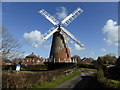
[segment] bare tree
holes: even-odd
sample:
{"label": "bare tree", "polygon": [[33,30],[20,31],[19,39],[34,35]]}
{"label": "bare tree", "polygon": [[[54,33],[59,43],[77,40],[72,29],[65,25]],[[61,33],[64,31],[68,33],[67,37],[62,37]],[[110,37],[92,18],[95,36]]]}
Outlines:
{"label": "bare tree", "polygon": [[23,54],[23,51],[22,53],[20,49],[21,47],[21,46],[17,39],[13,38],[13,36],[4,28],[2,28],[2,38],[0,38],[0,46],[1,44],[0,49],[1,57],[3,58],[7,58],[8,60],[8,58],[10,59],[14,58],[19,57]]}

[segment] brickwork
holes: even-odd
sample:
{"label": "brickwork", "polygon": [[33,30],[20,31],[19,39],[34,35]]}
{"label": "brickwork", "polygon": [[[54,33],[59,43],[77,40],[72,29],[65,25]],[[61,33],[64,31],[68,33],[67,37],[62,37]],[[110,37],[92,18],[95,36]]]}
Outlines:
{"label": "brickwork", "polygon": [[61,52],[57,52],[54,54],[55,62],[71,62],[70,51],[68,48],[62,48]]}
{"label": "brickwork", "polygon": [[83,65],[84,64],[88,64],[89,66],[92,62],[92,61],[86,58],[87,59],[82,60]]}
{"label": "brickwork", "polygon": [[42,58],[35,55],[34,54],[34,53],[31,54],[25,57],[23,61],[21,62],[25,65],[36,65],[43,64],[43,60],[44,61],[46,60]]}
{"label": "brickwork", "polygon": [[61,32],[57,32],[53,34],[53,39],[51,49],[49,60],[49,62],[71,62],[70,51],[67,45],[67,42],[65,38],[62,34],[59,33]]}

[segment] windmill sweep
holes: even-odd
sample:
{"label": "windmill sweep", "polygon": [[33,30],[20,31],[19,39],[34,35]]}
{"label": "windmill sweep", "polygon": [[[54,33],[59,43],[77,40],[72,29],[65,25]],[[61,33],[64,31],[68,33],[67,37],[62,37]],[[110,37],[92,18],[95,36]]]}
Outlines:
{"label": "windmill sweep", "polygon": [[38,12],[42,15],[53,24],[57,27],[53,27],[46,32],[42,37],[42,38],[41,42],[34,42],[34,44],[33,44],[36,49],[40,44],[41,44],[46,41],[49,37],[53,35],[52,43],[51,48],[50,54],[49,58],[48,63],[74,63],[77,61],[75,60],[72,61],[70,55],[70,51],[67,44],[66,35],[70,37],[71,39],[72,37],[72,40],[82,47],[84,46],[84,45],[80,43],[80,41],[75,38],[73,34],[72,34],[67,30],[63,27],[62,27],[63,25],[66,26],[70,23],[84,11],[82,9],[78,7],[78,8],[69,15],[63,20],[62,20],[60,24],[58,20],[57,20],[47,12],[43,9]]}

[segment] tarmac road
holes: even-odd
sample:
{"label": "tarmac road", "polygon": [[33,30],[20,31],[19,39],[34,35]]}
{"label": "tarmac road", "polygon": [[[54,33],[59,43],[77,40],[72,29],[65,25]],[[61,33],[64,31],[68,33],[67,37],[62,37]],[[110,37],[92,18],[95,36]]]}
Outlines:
{"label": "tarmac road", "polygon": [[95,73],[89,73],[91,72],[87,73],[82,73],[82,74],[75,77],[65,82],[58,86],[54,87],[55,88],[70,88],[74,89],[79,88],[102,88],[97,81],[97,78]]}
{"label": "tarmac road", "polygon": [[54,87],[55,88],[72,88],[81,80],[81,76],[79,75],[63,83],[58,86]]}
{"label": "tarmac road", "polygon": [[80,81],[73,87],[76,88],[102,88],[97,81],[97,77],[96,76],[92,76],[91,75],[87,76],[83,76],[81,80],[82,81]]}

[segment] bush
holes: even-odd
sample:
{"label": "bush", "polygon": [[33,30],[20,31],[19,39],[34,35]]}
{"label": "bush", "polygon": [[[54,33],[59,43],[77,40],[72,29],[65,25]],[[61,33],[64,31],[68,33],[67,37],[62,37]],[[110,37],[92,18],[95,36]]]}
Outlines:
{"label": "bush", "polygon": [[103,87],[108,88],[118,88],[116,89],[120,88],[120,81],[112,80],[104,77],[104,71],[100,68],[97,73],[97,77],[98,81]]}
{"label": "bush", "polygon": [[49,82],[54,80],[54,76],[55,78],[60,77],[65,75],[63,70],[56,70],[54,71],[48,71],[34,72],[26,72],[28,73],[22,72],[17,72],[19,73],[15,72],[11,72],[13,73],[7,71],[3,71],[2,74],[2,87],[5,88],[27,88],[32,87],[37,84],[40,84],[44,82]]}
{"label": "bush", "polygon": [[2,70],[9,70],[10,69],[15,70],[16,69],[16,65],[2,65]]}
{"label": "bush", "polygon": [[101,68],[97,71],[97,75],[98,81],[102,83],[105,82],[105,79],[103,70]]}
{"label": "bush", "polygon": [[95,69],[95,65],[92,65],[82,64],[78,67],[81,68],[88,68]]}
{"label": "bush", "polygon": [[119,57],[116,61],[116,65],[119,66],[120,66],[120,55]]}
{"label": "bush", "polygon": [[[26,65],[21,65],[21,70],[36,70],[47,69],[47,66],[43,65],[32,65],[24,66]],[[2,65],[2,70],[10,70],[8,69],[16,70],[16,65]]]}
{"label": "bush", "polygon": [[120,81],[120,67],[116,66],[112,67],[111,66],[108,70],[109,75],[107,76],[111,79],[118,80]]}
{"label": "bush", "polygon": [[36,70],[47,69],[47,66],[43,65],[29,65],[27,66],[23,65],[22,64],[21,69],[25,70],[23,69],[28,70]]}

